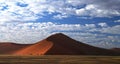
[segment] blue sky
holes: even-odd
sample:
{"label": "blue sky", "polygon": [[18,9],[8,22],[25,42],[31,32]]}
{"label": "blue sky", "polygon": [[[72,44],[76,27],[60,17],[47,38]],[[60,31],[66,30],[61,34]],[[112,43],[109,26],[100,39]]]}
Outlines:
{"label": "blue sky", "polygon": [[100,47],[107,48],[120,47],[120,4],[120,0],[0,0],[0,28],[1,26],[0,33],[0,41],[3,42],[13,42],[23,44],[27,44],[34,43],[43,39],[51,35],[52,34],[58,33],[60,32],[65,34],[76,40],[95,46]]}

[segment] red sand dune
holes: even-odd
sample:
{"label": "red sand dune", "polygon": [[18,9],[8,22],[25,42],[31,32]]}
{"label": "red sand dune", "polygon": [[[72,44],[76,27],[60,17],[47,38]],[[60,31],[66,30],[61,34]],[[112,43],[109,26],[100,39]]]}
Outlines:
{"label": "red sand dune", "polygon": [[60,33],[58,34],[53,35],[42,41],[38,42],[35,44],[22,50],[16,52],[15,54],[20,55],[118,55],[117,53],[109,50],[95,47],[85,44],[82,43],[74,40],[63,34]]}
{"label": "red sand dune", "polygon": [[[71,38],[63,34],[59,33],[57,34],[55,34],[41,41],[34,44],[30,44],[32,45],[25,47],[27,46],[24,46],[20,48],[19,48],[12,53],[14,55],[120,55],[120,53],[118,53],[114,51],[106,49],[96,47],[85,44],[81,42],[79,42],[75,40],[74,40]],[[18,46],[13,47],[15,48]],[[7,54],[7,51],[6,52]]]}
{"label": "red sand dune", "polygon": [[20,49],[30,46],[30,44],[17,44],[9,42],[0,42],[0,54],[10,54]]}
{"label": "red sand dune", "polygon": [[112,48],[111,50],[115,51],[120,53],[120,48]]}
{"label": "red sand dune", "polygon": [[38,42],[35,44],[24,49],[19,50],[12,54],[19,55],[44,55],[53,45],[53,43],[51,42],[49,42],[45,40],[44,40],[40,42]]}

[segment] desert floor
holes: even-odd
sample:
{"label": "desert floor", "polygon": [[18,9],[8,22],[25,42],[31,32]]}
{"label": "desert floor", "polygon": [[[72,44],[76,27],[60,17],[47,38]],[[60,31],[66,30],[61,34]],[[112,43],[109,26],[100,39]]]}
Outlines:
{"label": "desert floor", "polygon": [[120,64],[120,56],[88,56],[74,55],[49,55],[35,56],[17,56],[13,55],[15,56],[7,55],[0,55],[0,64]]}

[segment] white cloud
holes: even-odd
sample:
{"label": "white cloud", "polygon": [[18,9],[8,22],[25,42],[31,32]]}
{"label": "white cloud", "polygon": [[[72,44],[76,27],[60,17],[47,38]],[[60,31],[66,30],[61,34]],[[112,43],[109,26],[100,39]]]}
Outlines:
{"label": "white cloud", "polygon": [[[21,21],[22,18],[22,21],[35,21],[37,19],[44,17],[45,13],[47,12],[48,14],[55,14],[55,15],[53,15],[53,18],[57,18],[60,19],[69,17],[74,15],[79,17],[83,16],[98,17],[105,17],[120,16],[119,5],[120,1],[119,0],[113,1],[115,0],[109,0],[105,1],[101,0],[95,0],[89,1],[91,0],[55,0],[57,1],[49,0],[18,0],[20,1],[16,0],[4,0],[0,1],[0,19],[1,19],[0,21]],[[55,13],[58,13],[56,14]]]}
{"label": "white cloud", "polygon": [[85,13],[85,9],[78,9],[80,10],[76,10],[76,14],[79,15],[88,15]]}
{"label": "white cloud", "polygon": [[97,26],[94,24],[85,24],[86,27],[91,28],[95,28]]}
{"label": "white cloud", "polygon": [[101,30],[102,33],[106,33],[113,34],[120,34],[120,25],[117,25],[115,26],[103,28]]}
{"label": "white cloud", "polygon": [[55,19],[59,19],[66,18],[69,16],[65,15],[60,15],[60,14],[52,17]]}
{"label": "white cloud", "polygon": [[98,23],[98,25],[100,25],[102,27],[107,27],[109,26],[105,23]]}
{"label": "white cloud", "polygon": [[116,20],[113,22],[120,22],[120,20]]}
{"label": "white cloud", "polygon": [[113,10],[109,11],[108,9],[103,9],[99,6],[101,5],[93,4],[89,4],[87,5],[86,6],[86,7],[79,9],[76,10],[76,14],[79,16],[85,16],[98,17],[108,17],[115,16],[119,16],[120,14],[119,10]]}

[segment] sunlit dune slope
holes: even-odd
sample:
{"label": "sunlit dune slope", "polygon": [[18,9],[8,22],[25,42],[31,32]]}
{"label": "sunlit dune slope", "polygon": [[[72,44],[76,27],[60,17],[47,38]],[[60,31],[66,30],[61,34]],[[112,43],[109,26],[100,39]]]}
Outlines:
{"label": "sunlit dune slope", "polygon": [[44,55],[53,45],[53,43],[51,42],[49,42],[45,40],[38,42],[35,44],[24,49],[19,50],[12,54],[19,55]]}

